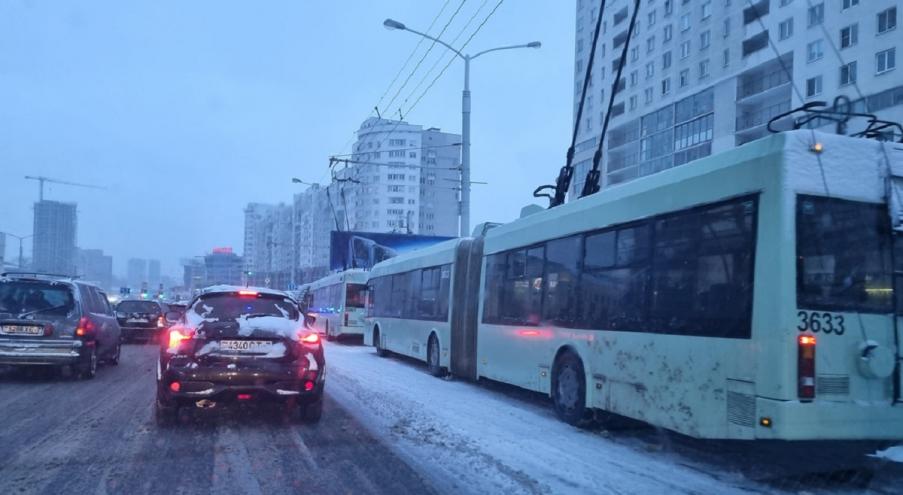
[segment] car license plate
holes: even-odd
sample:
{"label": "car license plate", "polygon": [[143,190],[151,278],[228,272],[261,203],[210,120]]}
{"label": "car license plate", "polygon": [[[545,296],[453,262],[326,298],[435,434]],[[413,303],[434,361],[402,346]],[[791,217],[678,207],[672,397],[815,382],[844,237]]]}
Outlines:
{"label": "car license plate", "polygon": [[42,326],[26,325],[2,325],[0,328],[0,333],[8,335],[44,335],[44,329]]}
{"label": "car license plate", "polygon": [[248,340],[220,340],[220,350],[241,353],[259,353],[264,354],[269,352],[272,348],[272,342],[268,341]]}
{"label": "car license plate", "polygon": [[133,318],[127,320],[127,323],[148,323],[149,320],[142,318]]}

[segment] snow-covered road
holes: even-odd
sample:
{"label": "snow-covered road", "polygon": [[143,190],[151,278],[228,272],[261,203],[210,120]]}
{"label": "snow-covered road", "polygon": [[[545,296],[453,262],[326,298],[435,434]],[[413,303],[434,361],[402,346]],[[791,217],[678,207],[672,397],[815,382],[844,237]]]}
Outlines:
{"label": "snow-covered road", "polygon": [[356,416],[377,436],[391,436],[397,453],[423,475],[433,479],[435,485],[456,493],[712,493],[723,494],[770,490],[746,480],[741,474],[710,471],[710,466],[697,465],[673,453],[657,450],[645,442],[607,439],[604,432],[580,430],[558,421],[551,409],[539,401],[514,396],[466,382],[437,379],[427,374],[424,368],[406,360],[378,358],[370,348],[344,345],[331,345],[326,349],[329,366],[329,394],[349,411],[360,411]]}

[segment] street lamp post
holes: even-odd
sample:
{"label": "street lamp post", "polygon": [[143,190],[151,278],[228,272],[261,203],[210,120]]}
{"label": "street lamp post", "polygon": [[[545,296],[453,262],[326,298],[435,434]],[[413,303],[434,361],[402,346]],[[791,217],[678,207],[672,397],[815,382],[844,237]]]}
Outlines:
{"label": "street lamp post", "polygon": [[471,94],[469,86],[470,68],[470,61],[482,55],[496,51],[523,48],[541,48],[541,43],[537,41],[524,44],[496,47],[479,52],[474,55],[464,54],[447,43],[430,35],[412,29],[399,22],[392,19],[386,19],[383,24],[387,29],[408,31],[443,45],[464,61],[464,88],[462,94],[462,148],[461,173],[460,236],[466,236],[470,234],[470,140]]}
{"label": "street lamp post", "polygon": [[18,267],[20,270],[23,269],[23,240],[34,237],[34,235],[20,236],[13,234],[5,232],[0,232],[0,233],[10,237],[16,238],[19,242],[18,259]]}

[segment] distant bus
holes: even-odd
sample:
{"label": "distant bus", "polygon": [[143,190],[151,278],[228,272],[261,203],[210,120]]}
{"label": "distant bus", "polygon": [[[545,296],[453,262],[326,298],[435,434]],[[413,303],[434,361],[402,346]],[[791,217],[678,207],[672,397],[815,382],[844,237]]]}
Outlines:
{"label": "distant bus", "polygon": [[369,268],[380,262],[395,256],[397,253],[395,249],[382,245],[371,239],[359,236],[351,236],[349,239],[349,252],[352,258],[352,266],[358,268]]}
{"label": "distant bus", "polygon": [[[488,378],[548,395],[559,418],[574,425],[619,414],[698,438],[804,440],[903,440],[900,343],[903,337],[894,267],[903,265],[903,245],[892,247],[903,209],[903,149],[890,143],[804,131],[793,131],[763,138],[732,150],[607,189],[492,229],[477,239],[463,239],[397,257],[373,267],[370,288],[371,305],[367,339],[381,353],[389,350],[429,360],[430,342],[437,342],[441,366],[466,379]],[[439,269],[438,297],[443,298],[442,273],[448,272],[448,318],[443,310],[424,320],[414,308],[433,299],[422,292],[425,270]]]}
{"label": "distant bus", "polygon": [[306,308],[308,313],[316,317],[315,327],[330,340],[346,335],[362,335],[364,328],[365,304],[368,273],[364,270],[358,269],[353,269],[329,275],[301,288],[306,291],[306,296],[302,296],[302,309]]}

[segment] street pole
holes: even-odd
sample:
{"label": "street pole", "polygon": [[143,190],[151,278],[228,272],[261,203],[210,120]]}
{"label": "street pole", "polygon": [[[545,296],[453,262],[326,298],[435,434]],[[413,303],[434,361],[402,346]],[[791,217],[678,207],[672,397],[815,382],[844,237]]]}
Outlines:
{"label": "street pole", "polygon": [[459,237],[470,236],[470,131],[471,109],[471,95],[469,87],[470,55],[464,55],[464,88],[462,94],[462,152],[461,175],[461,185],[460,226]]}

